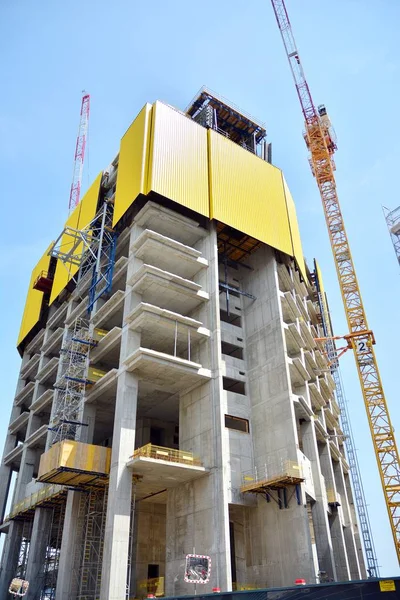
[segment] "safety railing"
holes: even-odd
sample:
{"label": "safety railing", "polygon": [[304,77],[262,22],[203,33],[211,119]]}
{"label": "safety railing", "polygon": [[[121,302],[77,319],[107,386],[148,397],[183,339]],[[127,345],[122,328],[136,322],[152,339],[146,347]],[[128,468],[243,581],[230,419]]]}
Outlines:
{"label": "safety railing", "polygon": [[188,465],[197,466],[202,466],[200,459],[194,457],[191,452],[154,445],[150,443],[136,450],[135,450],[133,455],[129,458],[136,458],[143,457]]}
{"label": "safety railing", "polygon": [[65,491],[64,487],[60,485],[49,485],[40,489],[39,491],[32,494],[13,506],[10,513],[5,520],[13,519],[14,517],[35,507],[42,504],[44,502],[48,501],[52,498],[56,498]]}
{"label": "safety railing", "polygon": [[245,488],[250,488],[255,485],[264,483],[267,484],[270,482],[287,479],[302,480],[303,476],[301,466],[296,462],[288,460],[283,460],[275,464],[265,465],[261,468],[254,468],[254,470],[246,472],[242,474],[242,491],[245,491]]}

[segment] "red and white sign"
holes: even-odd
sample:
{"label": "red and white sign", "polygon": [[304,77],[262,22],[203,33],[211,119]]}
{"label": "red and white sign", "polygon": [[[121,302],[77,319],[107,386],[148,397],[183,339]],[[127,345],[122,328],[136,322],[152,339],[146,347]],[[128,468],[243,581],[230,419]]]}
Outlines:
{"label": "red and white sign", "polygon": [[211,569],[211,559],[209,556],[205,555],[188,554],[186,557],[185,572],[184,581],[188,583],[200,584],[204,584],[208,583],[210,579]]}

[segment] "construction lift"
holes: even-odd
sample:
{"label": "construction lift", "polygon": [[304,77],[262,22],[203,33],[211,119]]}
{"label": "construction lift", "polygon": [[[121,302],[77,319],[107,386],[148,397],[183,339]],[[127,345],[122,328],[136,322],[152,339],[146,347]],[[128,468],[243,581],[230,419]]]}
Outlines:
{"label": "construction lift", "polygon": [[337,148],[335,135],[324,105],[315,107],[296,46],[284,0],[271,0],[290,66],[305,121],[305,141],[310,153],[310,166],[319,188],[348,325],[349,333],[344,337],[348,348],[353,350],[355,358],[376,457],[390,523],[398,559],[400,563],[400,466],[399,455],[374,351],[375,339],[373,332],[369,328],[339,202],[334,174],[335,166],[333,155]]}

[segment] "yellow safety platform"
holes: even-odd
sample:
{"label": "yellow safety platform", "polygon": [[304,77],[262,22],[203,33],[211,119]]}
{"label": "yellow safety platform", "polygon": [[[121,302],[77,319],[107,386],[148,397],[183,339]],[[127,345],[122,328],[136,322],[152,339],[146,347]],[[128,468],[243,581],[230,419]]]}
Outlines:
{"label": "yellow safety platform", "polygon": [[265,491],[270,490],[285,488],[291,485],[296,485],[301,483],[305,480],[302,475],[301,468],[298,464],[286,460],[280,473],[268,475],[266,473],[260,474],[251,474],[243,476],[243,484],[240,489],[242,493],[265,493]]}
{"label": "yellow safety platform", "polygon": [[54,505],[64,501],[67,491],[64,487],[57,485],[49,485],[44,487],[37,492],[28,496],[23,500],[13,506],[11,511],[6,520],[17,519],[32,519],[36,507],[53,507]]}
{"label": "yellow safety platform", "polygon": [[107,485],[108,475],[110,470],[111,452],[111,448],[88,444],[70,440],[64,440],[54,445],[45,453],[41,456],[39,468],[38,480],[44,482],[48,482],[75,487],[94,487]]}

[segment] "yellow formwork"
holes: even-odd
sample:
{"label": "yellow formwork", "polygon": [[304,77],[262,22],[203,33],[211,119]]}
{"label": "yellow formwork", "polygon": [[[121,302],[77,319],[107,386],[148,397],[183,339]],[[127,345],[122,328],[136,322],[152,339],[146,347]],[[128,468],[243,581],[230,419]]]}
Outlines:
{"label": "yellow formwork", "polygon": [[208,165],[207,146],[207,130],[171,107],[157,101],[153,107],[153,113],[147,193],[153,191],[207,217],[209,216]]}
{"label": "yellow formwork", "polygon": [[95,383],[100,379],[106,375],[107,371],[104,371],[95,367],[89,367],[88,372],[88,379],[90,383]]}
{"label": "yellow formwork", "polygon": [[[77,229],[82,229],[89,224],[96,214],[102,174],[101,172],[97,177],[78,205],[71,214],[65,223],[65,227]],[[64,263],[58,259],[57,263],[50,301],[51,305],[68,283],[78,271],[78,266],[72,264]],[[67,252],[73,247],[73,242],[71,236],[63,234],[60,247],[63,252]]]}
{"label": "yellow formwork", "polygon": [[288,215],[292,244],[292,256],[294,256],[296,260],[304,280],[307,281],[307,277],[305,264],[301,241],[295,205],[295,204],[282,172],[283,183]]}
{"label": "yellow formwork", "polygon": [[20,344],[36,324],[39,320],[42,307],[43,296],[43,292],[34,289],[33,286],[36,280],[42,271],[48,271],[50,263],[50,258],[49,253],[52,243],[47,249],[33,270],[32,273],[27,294],[24,311],[17,343],[17,347]]}
{"label": "yellow formwork", "polygon": [[97,479],[105,479],[108,475],[110,470],[111,448],[107,448],[100,446],[69,440],[65,440],[57,443],[41,456],[38,476],[38,480],[47,482],[74,485],[89,485],[96,482]]}
{"label": "yellow formwork", "polygon": [[117,223],[140,194],[146,192],[146,184],[148,165],[148,160],[152,104],[146,104],[131,125],[121,140],[120,146],[113,219],[113,226]]}
{"label": "yellow formwork", "polygon": [[293,255],[291,236],[281,171],[273,166],[214,131],[208,130],[209,142],[210,218],[215,219],[288,254]]}

